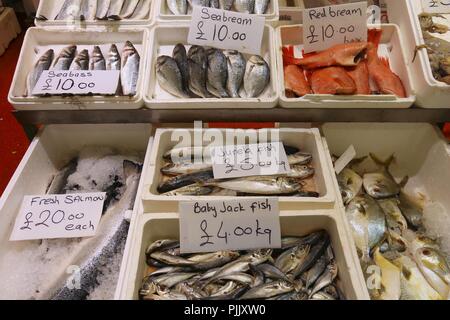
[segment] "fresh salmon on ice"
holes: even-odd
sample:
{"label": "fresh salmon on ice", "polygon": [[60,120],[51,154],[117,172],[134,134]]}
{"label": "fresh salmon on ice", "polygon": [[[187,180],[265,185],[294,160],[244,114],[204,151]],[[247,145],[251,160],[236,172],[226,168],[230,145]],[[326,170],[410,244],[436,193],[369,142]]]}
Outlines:
{"label": "fresh salmon on ice", "polygon": [[354,94],[356,91],[356,86],[353,80],[347,73],[344,68],[340,67],[326,67],[328,68],[318,69],[313,72],[310,78],[311,88],[315,94]]}
{"label": "fresh salmon on ice", "polygon": [[287,95],[294,93],[295,95],[300,97],[312,93],[311,88],[305,77],[303,69],[301,67],[294,65],[289,65],[284,67],[284,80],[286,92]]}
{"label": "fresh salmon on ice", "polygon": [[356,94],[360,94],[367,95],[371,94],[370,86],[369,81],[369,72],[368,70],[366,61],[362,61],[355,67],[351,67],[347,68],[347,72],[348,74],[353,80],[356,86]]}

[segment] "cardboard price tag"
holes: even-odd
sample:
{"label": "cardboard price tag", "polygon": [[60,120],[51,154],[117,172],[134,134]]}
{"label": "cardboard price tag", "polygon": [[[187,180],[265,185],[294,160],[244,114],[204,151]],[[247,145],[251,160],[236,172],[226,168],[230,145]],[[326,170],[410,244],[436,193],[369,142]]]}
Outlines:
{"label": "cardboard price tag", "polygon": [[244,53],[255,54],[260,54],[262,37],[263,37],[265,18],[254,15],[239,13],[217,9],[198,6],[194,6],[189,30],[188,43],[196,45],[207,46],[223,49],[237,50]]}
{"label": "cardboard price tag", "polygon": [[207,252],[222,250],[240,250],[264,248],[279,248],[281,244],[281,236],[278,203],[276,198],[252,198],[214,201],[181,202],[179,205],[180,227],[180,248],[182,253]]}
{"label": "cardboard price tag", "polygon": [[421,0],[422,4],[423,11],[427,13],[450,13],[450,0]]}
{"label": "cardboard price tag", "polygon": [[362,2],[306,9],[303,12],[303,41],[305,53],[324,50],[334,45],[359,41],[367,41],[367,2]]}
{"label": "cardboard price tag", "polygon": [[356,153],[355,149],[353,145],[350,145],[344,153],[335,161],[334,166],[336,174],[338,174],[353,160],[356,155]]}
{"label": "cardboard price tag", "polygon": [[9,241],[23,240],[40,239],[66,238],[95,236],[96,231],[102,214],[104,201],[107,193],[101,192],[99,193],[87,193],[56,195],[35,195],[25,196],[24,198]]}
{"label": "cardboard price tag", "polygon": [[31,94],[38,95],[51,94],[55,95],[68,94],[97,94],[112,95],[116,93],[118,87],[120,72],[119,70],[67,70],[63,71],[51,70],[43,71]]}

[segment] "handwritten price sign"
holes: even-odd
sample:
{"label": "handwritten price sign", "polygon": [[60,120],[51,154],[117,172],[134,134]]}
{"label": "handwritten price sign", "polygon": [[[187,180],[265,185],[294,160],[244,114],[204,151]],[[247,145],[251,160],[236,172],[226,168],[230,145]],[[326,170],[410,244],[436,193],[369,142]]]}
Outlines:
{"label": "handwritten price sign", "polygon": [[431,13],[450,13],[450,0],[421,0],[422,2],[422,7],[424,11],[424,12]]}
{"label": "handwritten price sign", "polygon": [[223,49],[232,49],[251,54],[260,54],[261,43],[263,35],[265,19],[257,16],[198,6],[194,6],[190,26],[188,38],[188,43],[196,45],[207,46]]}
{"label": "handwritten price sign", "polygon": [[367,41],[367,2],[354,3],[307,9],[303,11],[303,40],[305,53],[324,50],[334,45],[356,41]]}
{"label": "handwritten price sign", "polygon": [[89,193],[83,194],[78,194],[51,195],[39,196],[25,196],[14,226],[10,239],[11,241],[20,240],[43,239],[81,237],[86,237],[95,235],[102,213],[105,197],[105,193]]}
{"label": "handwritten price sign", "polygon": [[278,204],[278,200],[274,198],[257,198],[253,199],[237,199],[222,201],[209,201],[183,202],[179,204],[180,220],[180,244],[182,253],[201,252],[208,252],[222,250],[239,250],[263,248],[279,248],[281,244],[281,239]]}
{"label": "handwritten price sign", "polygon": [[119,81],[120,71],[118,70],[94,70],[86,71],[72,70],[62,71],[50,70],[43,72],[33,90],[32,95],[38,95],[51,94],[55,95],[68,94],[98,94],[111,95],[116,93]]}

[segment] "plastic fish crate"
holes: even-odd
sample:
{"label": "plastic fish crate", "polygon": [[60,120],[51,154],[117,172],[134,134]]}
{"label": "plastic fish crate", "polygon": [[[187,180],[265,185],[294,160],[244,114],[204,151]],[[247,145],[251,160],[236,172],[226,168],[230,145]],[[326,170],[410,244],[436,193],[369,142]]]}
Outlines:
{"label": "plastic fish crate", "polygon": [[[397,24],[402,31],[401,35],[406,49],[406,62],[410,71],[412,83],[416,93],[417,99],[416,104],[421,107],[426,108],[450,108],[450,85],[435,79],[432,74],[431,68],[426,49],[417,50],[417,55],[413,62],[415,47],[424,44],[424,41],[418,18],[418,15],[423,12],[420,1],[402,1],[388,0],[389,15],[392,22]],[[446,36],[446,40],[450,42],[450,31]],[[438,23],[444,23],[450,27],[450,26],[445,20]],[[431,34],[434,36],[443,38],[438,34]],[[450,14],[446,14],[447,19],[450,18]]]}
{"label": "plastic fish crate", "polygon": [[[63,4],[65,0],[40,0],[38,9],[36,14],[35,23],[36,26],[43,27],[51,26],[66,27],[85,28],[99,26],[103,26],[106,28],[113,29],[119,26],[148,26],[154,23],[154,13],[155,1],[152,0],[150,4],[149,14],[147,19],[132,20],[128,19],[114,21],[110,20],[87,20],[83,21],[77,20],[54,20]],[[39,17],[44,17],[48,20],[37,18]]]}
{"label": "plastic fish crate", "polygon": [[[355,148],[357,157],[365,156],[371,151],[383,160],[394,154],[395,160],[390,167],[390,171],[398,182],[406,175],[410,178],[404,189],[407,194],[422,198],[424,206],[424,217],[427,221],[428,231],[442,236],[441,243],[446,244],[450,243],[450,235],[448,231],[450,227],[450,201],[448,197],[448,191],[450,187],[450,151],[445,140],[437,128],[429,124],[348,123],[327,123],[322,126],[323,137],[326,141],[325,146],[331,154],[340,155],[352,144]],[[359,269],[355,275],[365,283],[363,273],[358,261],[355,243],[352,236],[349,240],[355,249],[354,254]],[[351,236],[351,230],[345,216],[345,209],[339,192],[337,192],[337,201],[340,205],[348,232]],[[447,244],[445,253],[448,257],[450,248]],[[333,178],[335,186],[339,190],[335,175]],[[370,297],[366,288],[365,288],[367,297]]]}
{"label": "plastic fish crate", "polygon": [[[320,135],[318,129],[269,129],[270,136],[275,137],[274,132],[279,132],[279,140],[285,144],[291,146],[296,147],[303,151],[312,153],[313,157],[312,164],[315,170],[313,181],[316,187],[316,191],[321,195],[318,198],[310,197],[280,197],[280,210],[294,210],[316,208],[329,208],[334,206],[335,198],[335,191],[329,169],[331,161],[326,157],[330,157],[324,151]],[[180,129],[186,131],[174,131],[177,129],[157,129],[155,135],[154,145],[151,152],[150,157],[146,159],[145,166],[149,168],[144,178],[145,179],[142,197],[145,212],[178,212],[178,203],[181,201],[193,201],[201,199],[219,200],[226,199],[230,199],[230,197],[218,196],[172,196],[160,195],[156,190],[158,185],[162,179],[162,174],[160,170],[163,164],[162,155],[167,151],[174,147],[178,142],[178,137],[172,141],[172,133],[188,133],[192,138],[194,129]],[[221,129],[206,129],[202,132],[206,134],[214,132],[221,133],[225,136],[225,130]],[[231,129],[237,136],[243,138],[245,135],[244,131]]]}
{"label": "plastic fish crate", "polygon": [[[365,299],[366,297],[358,278],[354,276],[357,267],[350,253],[351,249],[350,244],[347,239],[348,235],[340,218],[335,216],[334,210],[309,210],[307,211],[283,213],[280,217],[281,231],[282,235],[299,236],[305,235],[320,229],[325,229],[329,234],[338,267],[338,287],[347,299]],[[127,263],[122,265],[120,277],[124,279],[121,292],[116,295],[116,299],[127,300],[131,300],[138,299],[138,292],[143,278],[145,274],[146,265],[145,258],[145,251],[149,243],[161,239],[168,238],[175,239],[179,238],[179,222],[177,214],[159,213],[153,214],[144,214],[137,217],[135,232],[133,236],[133,244],[128,253],[128,258]]]}
{"label": "plastic fish crate", "polygon": [[[391,24],[384,24],[380,26],[382,30],[381,44],[386,44],[389,49],[389,60],[391,69],[401,78],[407,94],[407,98],[399,98],[393,95],[326,95],[310,94],[297,98],[288,98],[285,93],[282,47],[286,45],[301,45],[303,42],[303,25],[279,26],[276,31],[278,44],[277,45],[278,79],[280,91],[280,106],[287,108],[337,108],[341,107],[346,108],[408,108],[415,102],[415,94],[411,84],[411,78],[406,65],[405,55],[403,51],[404,46],[402,40],[399,36],[400,32],[399,28],[395,25]],[[370,28],[376,26],[368,26]]]}
{"label": "plastic fish crate", "polygon": [[[148,38],[148,30],[144,28],[118,28],[114,31],[109,31],[105,29],[71,30],[56,28],[38,28],[34,27],[27,30],[8,96],[8,101],[18,110],[29,110],[106,109],[137,109],[143,106],[142,94],[145,75],[144,73],[150,44]],[[106,60],[109,48],[114,42],[118,47],[119,53],[127,40],[131,41],[140,55],[139,79],[137,85],[137,93],[134,97],[122,96],[75,96],[71,97],[53,96],[48,97],[30,96],[25,96],[26,90],[26,80],[28,75],[41,55],[48,49],[53,48],[55,52],[55,58],[63,48],[69,45],[76,45],[80,48],[89,48],[90,55],[94,45],[99,45]]]}
{"label": "plastic fish crate", "polygon": [[[157,22],[167,23],[171,23],[183,21],[187,21],[191,20],[192,8],[189,4],[188,7],[188,14],[184,15],[173,15],[169,8],[168,9],[167,0],[155,0],[155,14],[156,18],[155,18]],[[266,14],[258,15],[265,18],[266,23],[272,24],[277,22],[279,14],[278,0],[270,0],[269,6],[268,6]],[[230,12],[235,12],[234,10]]]}

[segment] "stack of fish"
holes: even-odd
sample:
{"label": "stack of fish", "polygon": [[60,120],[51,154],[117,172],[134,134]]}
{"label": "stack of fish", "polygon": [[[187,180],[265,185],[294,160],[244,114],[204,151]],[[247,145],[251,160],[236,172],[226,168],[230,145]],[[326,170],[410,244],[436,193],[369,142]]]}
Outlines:
{"label": "stack of fish", "polygon": [[[332,46],[328,49],[317,53],[305,54],[300,59],[294,57],[294,49],[292,45],[283,47],[284,79],[287,97],[301,97],[308,94],[334,94],[349,95],[389,94],[402,98],[407,96],[401,79],[390,69],[388,60],[378,56],[378,45],[381,34],[381,30],[369,30],[369,42],[354,42]],[[376,86],[376,90],[372,93],[370,81]]]}
{"label": "stack of fish", "polygon": [[238,12],[252,14],[265,14],[269,6],[270,0],[166,0],[167,6],[173,15],[187,15],[189,7],[199,6],[225,10],[229,11],[233,10]]}
{"label": "stack of fish", "polygon": [[139,76],[140,56],[138,52],[130,41],[126,41],[121,56],[115,44],[111,44],[107,58],[106,60],[99,46],[94,46],[90,55],[87,48],[77,52],[77,45],[71,45],[63,49],[55,59],[54,56],[54,49],[47,50],[38,60],[28,75],[27,80],[27,94],[30,96],[43,71],[48,70],[120,70],[120,77],[118,89],[116,93],[118,95],[134,96],[136,93],[137,84]]}
{"label": "stack of fish", "polygon": [[[122,20],[126,19],[133,20],[139,20],[148,19],[149,17],[152,0],[65,0],[62,4],[61,8],[54,19],[57,20],[85,20],[89,21],[98,20]],[[44,20],[48,20],[47,17],[40,16],[36,19]]]}
{"label": "stack of fish", "polygon": [[301,237],[283,237],[281,249],[263,249],[251,251],[219,251],[210,253],[192,254],[181,254],[178,241],[169,239],[159,240],[150,244],[146,251],[146,261],[151,270],[143,280],[139,295],[144,300],[204,300],[259,299],[282,300],[333,300],[345,298],[336,286],[338,271],[328,234],[323,230]]}
{"label": "stack of fish", "polygon": [[346,215],[349,222],[360,258],[361,265],[364,272],[373,273],[371,266],[376,265],[381,277],[378,281],[373,281],[368,273],[368,288],[372,298],[386,300],[409,299],[418,300],[429,299],[433,300],[447,299],[450,287],[450,269],[446,258],[440,250],[437,239],[433,239],[427,234],[422,222],[423,210],[416,200],[409,196],[402,190],[407,181],[406,177],[398,184],[389,171],[389,167],[394,159],[393,155],[386,161],[381,161],[374,155],[370,153],[370,159],[366,157],[352,161],[349,165],[341,171],[337,177],[340,189],[346,208]]}
{"label": "stack of fish", "polygon": [[425,48],[427,49],[429,59],[433,75],[436,80],[441,81],[447,84],[450,84],[450,42],[440,37],[435,37],[430,33],[447,34],[450,26],[436,23],[433,21],[433,17],[438,18],[446,19],[444,15],[436,14],[423,13],[419,15],[419,19],[423,35],[424,45],[418,46],[415,51]]}
{"label": "stack of fish", "polygon": [[264,92],[270,81],[270,68],[264,59],[257,55],[251,56],[247,62],[240,52],[233,50],[224,51],[212,48],[206,49],[201,46],[192,45],[187,53],[184,44],[177,44],[173,51],[172,57],[164,55],[157,57],[156,71],[159,84],[165,90],[176,97],[183,98],[199,97],[206,98],[240,98],[253,98],[258,97]]}
{"label": "stack of fish", "polygon": [[[296,148],[285,146],[287,156],[291,169],[289,173],[284,175],[262,176],[257,176],[229,179],[214,179],[212,167],[212,161],[206,147],[197,147],[175,148],[170,150],[163,155],[164,159],[167,163],[161,168],[161,173],[166,177],[158,186],[157,191],[162,194],[168,196],[189,195],[202,196],[206,195],[223,196],[251,196],[260,195],[306,197],[319,197],[318,193],[314,191],[306,190],[313,183],[312,178],[314,174],[314,169],[309,165],[313,159],[311,153],[301,152]],[[184,157],[179,157],[180,153]]]}

